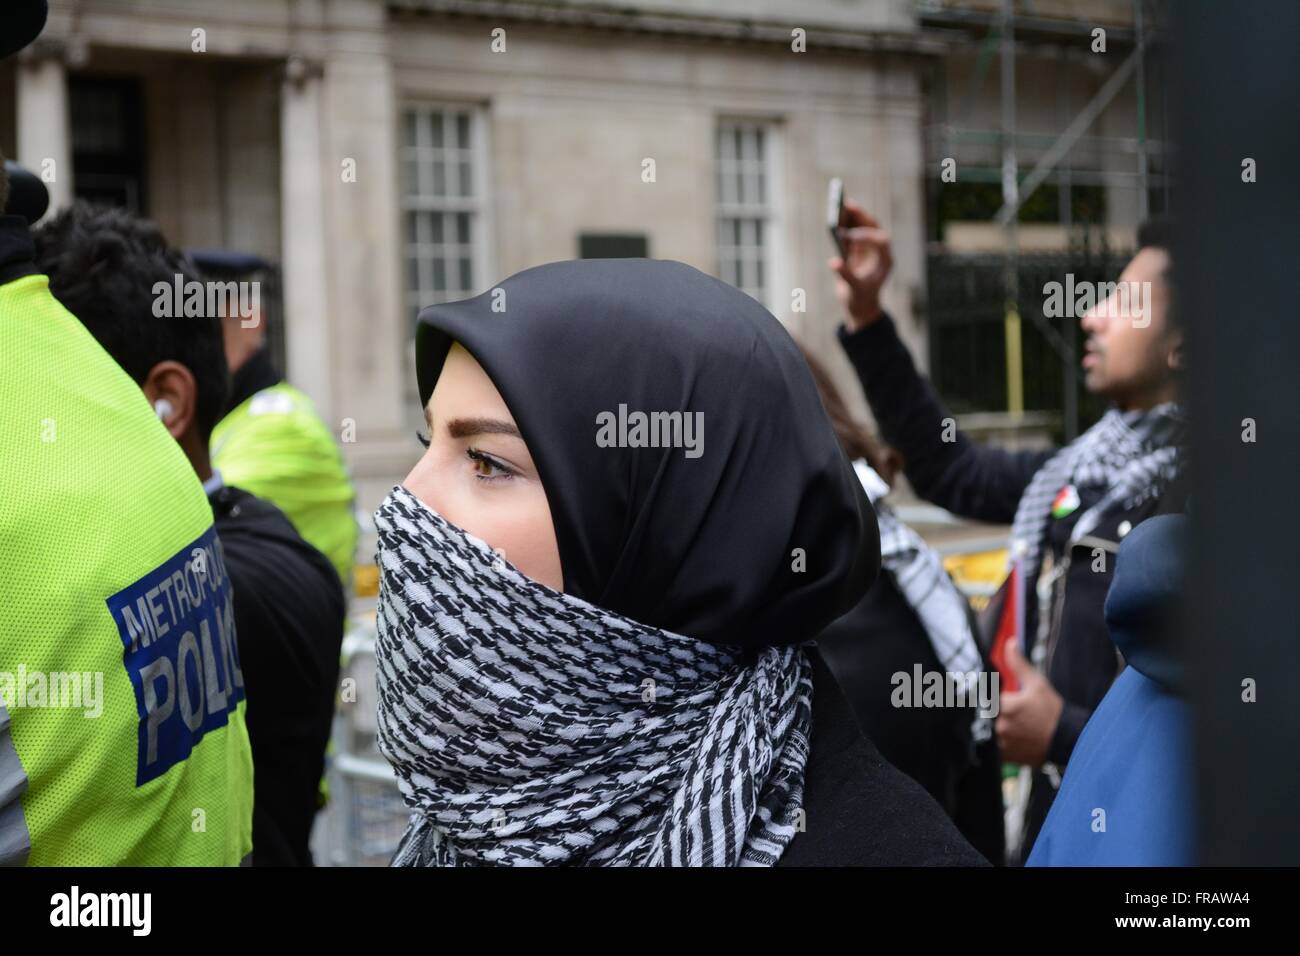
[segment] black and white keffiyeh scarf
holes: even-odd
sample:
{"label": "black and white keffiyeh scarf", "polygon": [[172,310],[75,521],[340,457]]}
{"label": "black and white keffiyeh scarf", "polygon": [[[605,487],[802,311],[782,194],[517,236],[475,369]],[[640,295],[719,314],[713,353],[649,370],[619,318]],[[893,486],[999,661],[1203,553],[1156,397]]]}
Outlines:
{"label": "black and white keffiyeh scarf", "polygon": [[888,484],[862,459],[853,462],[855,471],[875,509],[880,535],[882,565],[919,619],[944,670],[950,674],[977,675],[982,668],[981,657],[971,625],[966,602],[944,568],[940,557],[913,529],[898,519],[884,499],[890,492]]}
{"label": "black and white keffiyeh scarf", "polygon": [[800,827],[813,698],[810,665],[799,647],[767,648],[752,656],[645,626],[523,577],[483,542],[453,526],[403,487],[397,485],[376,513],[381,580],[377,638],[378,739],[412,815],[392,865],[772,865]]}
{"label": "black and white keffiyeh scarf", "polygon": [[1024,581],[1035,582],[1043,560],[1043,546],[1053,499],[1069,483],[1079,488],[1098,487],[1105,489],[1100,499],[1079,517],[1071,532],[1071,545],[1094,530],[1103,518],[1116,510],[1132,509],[1162,492],[1174,480],[1181,466],[1181,448],[1187,425],[1180,405],[1165,402],[1148,410],[1123,412],[1112,407],[1094,426],[1047,461],[1032,478],[1019,503],[1011,531],[1013,555],[1018,551],[1022,556]]}

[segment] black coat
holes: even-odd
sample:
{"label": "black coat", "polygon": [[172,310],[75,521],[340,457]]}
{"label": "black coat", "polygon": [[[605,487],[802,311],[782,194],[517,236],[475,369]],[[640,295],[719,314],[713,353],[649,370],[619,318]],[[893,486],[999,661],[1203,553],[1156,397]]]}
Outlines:
{"label": "black coat", "polygon": [[944,670],[918,617],[886,571],[857,606],[826,629],[816,641],[827,664],[839,682],[861,728],[888,761],[917,782],[946,810],[964,836],[992,863],[1003,863],[1005,851],[1000,759],[995,737],[978,744],[972,738],[971,725],[976,716],[976,708],[899,708],[892,705],[894,673],[911,674],[918,663],[925,673]]}
{"label": "black coat", "polygon": [[[1056,450],[1014,451],[977,445],[960,432],[949,436],[944,420],[949,417],[929,382],[919,374],[889,315],[852,334],[841,326],[838,336],[859,378],[884,439],[903,455],[907,478],[919,496],[958,515],[983,522],[1009,524],[1030,481]],[[1063,552],[1072,523],[1092,502],[1081,488],[1081,506],[1067,519],[1051,521],[1045,550],[1056,566],[1069,565],[1053,588],[1052,606],[1045,610],[1049,624],[1045,675],[1064,700],[1064,710],[1054,732],[1044,770],[1036,773],[1026,816],[1021,858],[1026,856],[1050,806],[1064,768],[1083,727],[1122,666],[1105,625],[1103,607],[1122,533],[1170,503],[1155,497],[1133,512],[1112,514],[1068,555]],[[1033,582],[1026,589],[1026,619],[1033,640],[1039,615]],[[1106,560],[1095,570],[1094,548],[1100,547]]]}
{"label": "black coat", "polygon": [[812,731],[804,787],[805,832],[797,833],[776,865],[780,866],[987,866],[986,861],[962,836],[940,806],[922,787],[887,762],[859,728],[853,712],[817,648],[808,650],[813,667]]}
{"label": "black coat", "polygon": [[257,866],[311,865],[309,838],[316,811],[337,690],[345,609],[343,591],[336,572],[326,556],[305,541],[277,507],[239,488],[222,487],[209,496],[227,571],[231,580],[238,649],[247,702],[246,717],[254,765],[253,864]]}

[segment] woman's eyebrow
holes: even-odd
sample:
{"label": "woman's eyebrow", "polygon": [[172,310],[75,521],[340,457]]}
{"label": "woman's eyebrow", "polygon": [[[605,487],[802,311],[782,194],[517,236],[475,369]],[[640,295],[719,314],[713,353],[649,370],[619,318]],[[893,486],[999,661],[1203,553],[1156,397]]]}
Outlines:
{"label": "woman's eyebrow", "polygon": [[460,418],[448,420],[447,425],[448,434],[452,438],[461,438],[481,434],[500,434],[522,439],[521,435],[516,426],[511,422],[497,419],[485,418]]}

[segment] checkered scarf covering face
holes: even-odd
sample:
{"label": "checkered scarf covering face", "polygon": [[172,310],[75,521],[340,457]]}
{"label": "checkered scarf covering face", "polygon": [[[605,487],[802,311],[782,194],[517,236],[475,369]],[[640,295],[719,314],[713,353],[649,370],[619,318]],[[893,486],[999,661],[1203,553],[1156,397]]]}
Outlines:
{"label": "checkered scarf covering face", "polygon": [[806,654],[798,647],[768,648],[751,657],[638,623],[527,579],[476,538],[453,526],[399,485],[375,513],[381,581],[377,624],[378,739],[412,815],[392,865],[773,865],[802,824],[803,783],[811,721],[812,676]]}

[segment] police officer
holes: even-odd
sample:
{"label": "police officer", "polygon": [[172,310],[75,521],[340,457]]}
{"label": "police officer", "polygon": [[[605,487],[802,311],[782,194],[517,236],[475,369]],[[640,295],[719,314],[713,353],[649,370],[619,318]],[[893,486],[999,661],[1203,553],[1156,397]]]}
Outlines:
{"label": "police officer", "polygon": [[[50,294],[46,277],[37,273],[25,218],[0,216],[0,864],[19,865],[235,865],[248,858],[252,844],[252,760],[246,725],[243,680],[233,629],[230,589],[201,484],[129,376]],[[32,41],[45,23],[45,2],[12,0],[0,7],[0,57]],[[7,197],[7,176],[0,172],[0,207]]]}
{"label": "police officer", "polygon": [[97,208],[78,201],[34,230],[38,265],[49,277],[50,289],[140,386],[204,483],[233,591],[233,612],[248,699],[247,724],[252,747],[256,785],[253,820],[254,866],[311,865],[309,844],[333,716],[343,632],[344,598],[339,576],[325,555],[305,541],[279,509],[231,483],[210,462],[207,438],[225,406],[228,380],[219,315],[176,314],[175,282],[196,295],[202,287],[188,262],[170,246],[154,224],[119,209]]}
{"label": "police officer", "polygon": [[272,362],[265,341],[265,324],[258,295],[239,295],[252,277],[268,268],[267,264],[255,256],[222,250],[190,250],[188,255],[206,279],[225,285],[237,294],[228,296],[223,328],[226,356],[232,375],[232,392],[227,406],[229,410],[211,434],[212,461],[229,482],[277,505],[301,535],[331,560],[346,591],[350,586],[359,528],[354,513],[355,492],[335,438],[318,415],[309,396],[285,381]]}

